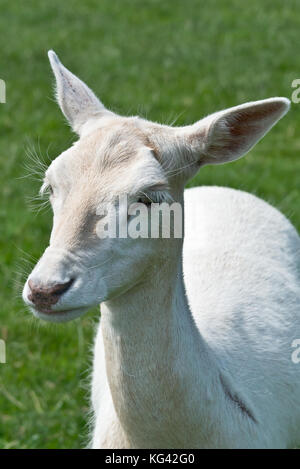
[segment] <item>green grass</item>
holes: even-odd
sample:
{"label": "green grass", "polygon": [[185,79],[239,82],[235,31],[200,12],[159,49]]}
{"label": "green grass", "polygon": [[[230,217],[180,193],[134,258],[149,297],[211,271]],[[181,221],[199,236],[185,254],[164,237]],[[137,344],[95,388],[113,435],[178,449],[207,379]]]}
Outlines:
{"label": "green grass", "polygon": [[[244,102],[279,95],[290,97],[292,80],[300,77],[300,56],[297,49],[300,27],[300,9],[298,1],[256,0],[245,3],[238,0],[216,1],[140,0],[78,0],[42,2],[31,0],[25,2],[2,0],[0,6],[0,77],[7,83],[7,104],[0,104],[0,180],[1,194],[0,217],[0,264],[1,282],[0,338],[5,338],[7,343],[7,365],[0,365],[0,448],[73,448],[85,445],[88,399],[88,394],[84,386],[90,361],[89,353],[97,311],[93,311],[80,321],[64,326],[46,326],[31,318],[18,298],[23,277],[19,265],[25,251],[38,258],[47,244],[51,223],[50,212],[36,215],[29,210],[26,197],[35,195],[39,182],[24,178],[25,148],[35,146],[42,155],[48,151],[51,158],[67,148],[74,139],[52,98],[53,79],[45,52],[52,47],[69,68],[85,80],[109,107],[123,114],[141,114],[152,120],[169,123],[177,117],[177,125],[191,123],[208,113]],[[280,208],[300,229],[299,196],[300,170],[300,106],[294,104],[291,111],[246,158],[226,166],[204,168],[191,184],[214,184],[240,188],[257,194]]]}

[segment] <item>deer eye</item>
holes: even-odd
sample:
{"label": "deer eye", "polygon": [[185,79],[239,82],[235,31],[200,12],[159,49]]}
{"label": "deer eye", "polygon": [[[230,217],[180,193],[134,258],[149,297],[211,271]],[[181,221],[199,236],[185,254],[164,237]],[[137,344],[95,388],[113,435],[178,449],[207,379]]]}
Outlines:
{"label": "deer eye", "polygon": [[145,205],[148,207],[150,207],[152,202],[154,201],[149,198],[151,197],[149,197],[145,195],[145,196],[143,195],[138,198],[137,202]]}

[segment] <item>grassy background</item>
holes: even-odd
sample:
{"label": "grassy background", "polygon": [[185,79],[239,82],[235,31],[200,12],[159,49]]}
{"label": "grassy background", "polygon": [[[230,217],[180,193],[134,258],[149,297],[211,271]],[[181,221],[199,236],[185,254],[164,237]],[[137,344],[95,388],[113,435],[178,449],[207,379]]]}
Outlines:
{"label": "grassy background", "polygon": [[[275,0],[244,2],[237,0],[202,1],[198,0],[115,0],[78,0],[42,2],[32,0],[0,1],[0,77],[7,83],[7,104],[0,104],[0,276],[1,301],[0,318],[0,338],[7,340],[7,365],[0,365],[0,448],[73,448],[85,445],[88,397],[85,387],[94,322],[99,313],[93,311],[78,322],[58,327],[43,325],[27,313],[19,300],[20,286],[25,272],[31,268],[22,258],[29,259],[24,250],[36,259],[47,245],[52,214],[42,212],[37,216],[29,210],[26,197],[35,195],[39,185],[37,181],[20,177],[24,175],[25,151],[28,146],[52,158],[68,147],[74,139],[52,98],[53,79],[45,52],[52,47],[68,67],[88,83],[108,106],[123,114],[142,114],[150,119],[168,123],[177,118],[176,124],[188,124],[211,112],[247,101],[279,95],[291,97],[291,81],[300,77],[300,57],[298,49],[300,25],[300,2]],[[231,165],[204,168],[191,184],[216,184],[239,188],[255,193],[279,207],[300,228],[299,196],[300,170],[300,107],[294,104],[291,111],[247,157]]]}

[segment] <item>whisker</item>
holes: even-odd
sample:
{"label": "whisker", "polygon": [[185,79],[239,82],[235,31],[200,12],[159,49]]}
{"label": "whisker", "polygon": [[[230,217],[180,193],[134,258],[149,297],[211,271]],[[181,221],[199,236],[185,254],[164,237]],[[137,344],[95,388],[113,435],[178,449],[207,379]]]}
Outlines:
{"label": "whisker", "polygon": [[86,269],[88,271],[89,271],[98,267],[100,267],[107,263],[108,262],[114,257],[112,255],[111,257],[107,259],[107,260],[103,262],[98,264]]}
{"label": "whisker", "polygon": [[14,244],[14,245],[21,253],[29,258],[30,258],[34,261],[32,262],[37,262],[38,260],[39,259],[35,257],[29,253],[28,253],[18,246]]}

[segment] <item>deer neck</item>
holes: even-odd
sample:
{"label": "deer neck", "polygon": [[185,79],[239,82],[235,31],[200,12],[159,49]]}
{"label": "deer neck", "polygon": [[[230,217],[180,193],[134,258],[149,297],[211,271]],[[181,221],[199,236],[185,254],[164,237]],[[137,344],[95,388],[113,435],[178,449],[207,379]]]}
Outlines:
{"label": "deer neck", "polygon": [[[203,418],[201,411],[206,413],[213,398],[210,393],[214,381],[218,382],[218,371],[208,349],[193,320],[186,297],[182,272],[181,251],[175,260],[173,256],[159,266],[155,266],[145,282],[135,287],[120,297],[103,304],[101,324],[105,350],[106,367],[110,389],[116,411],[127,437],[134,447],[159,447],[163,447],[172,441],[174,446],[182,444],[183,438],[182,432],[184,427],[184,439],[191,441],[195,434],[195,429],[199,427],[199,418]],[[189,430],[181,424],[185,421],[189,421]]]}

